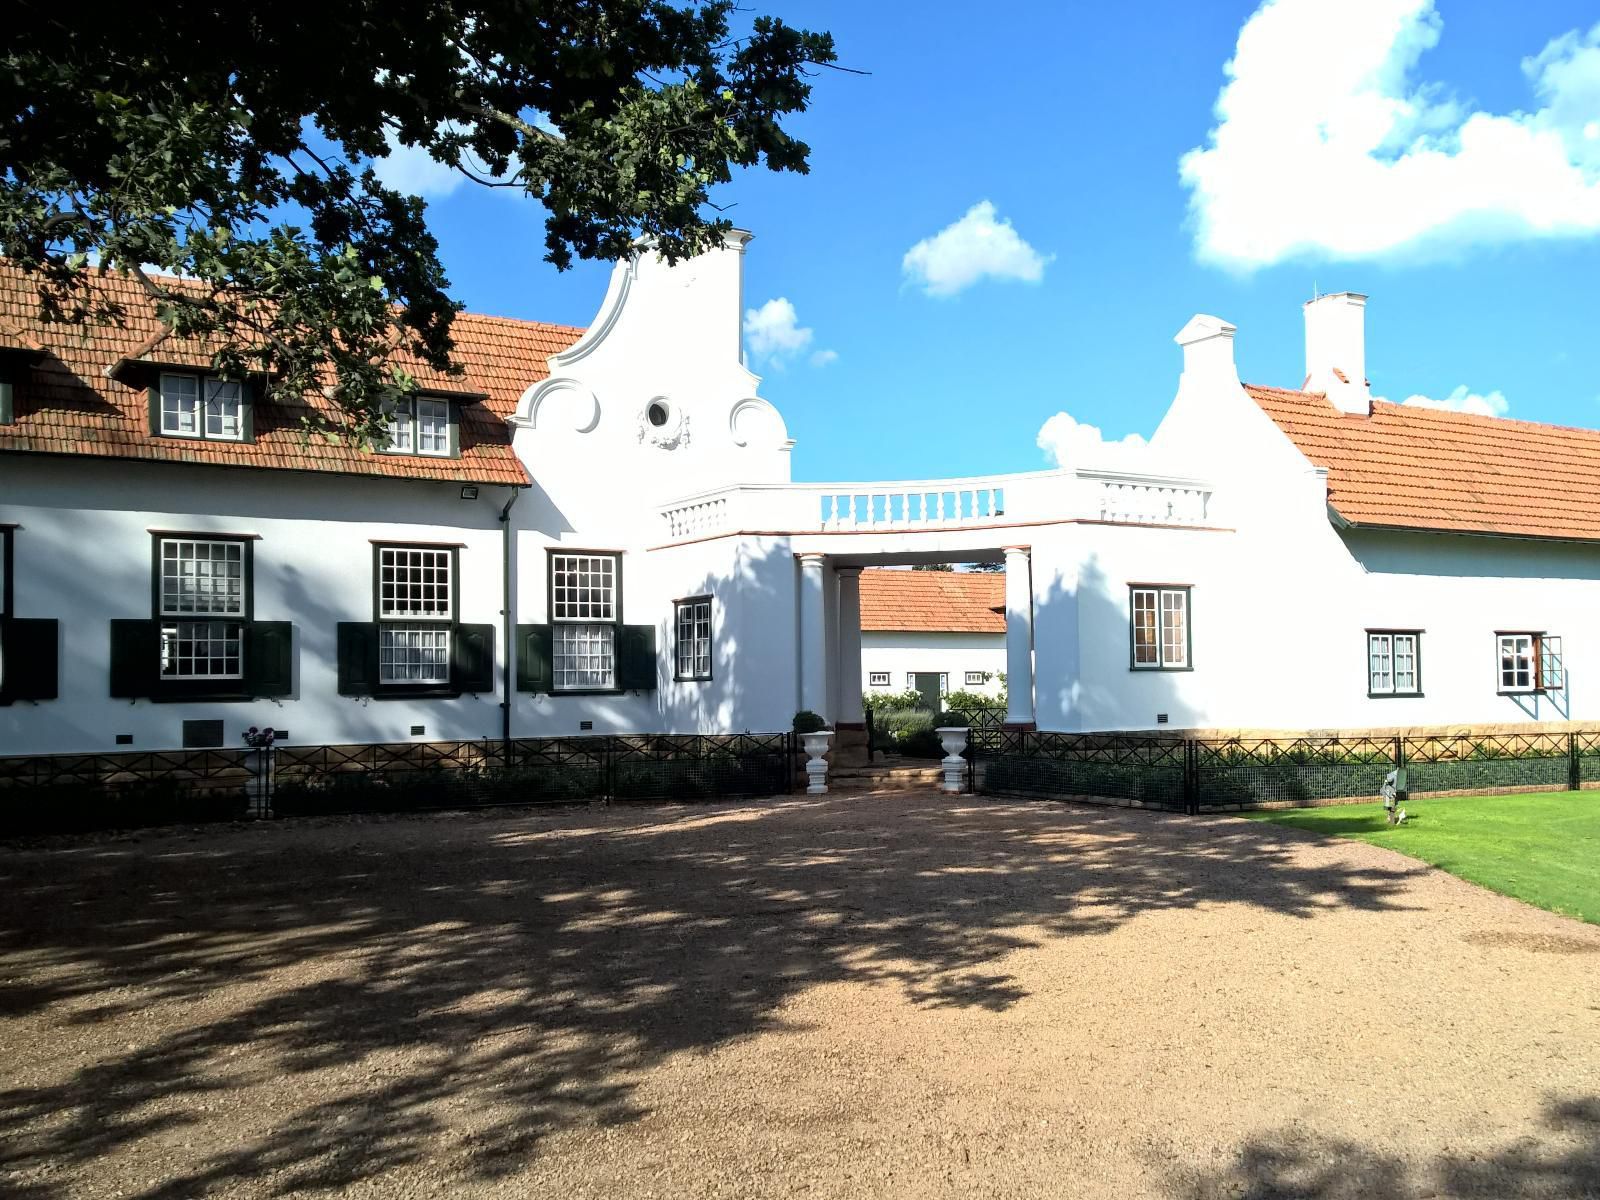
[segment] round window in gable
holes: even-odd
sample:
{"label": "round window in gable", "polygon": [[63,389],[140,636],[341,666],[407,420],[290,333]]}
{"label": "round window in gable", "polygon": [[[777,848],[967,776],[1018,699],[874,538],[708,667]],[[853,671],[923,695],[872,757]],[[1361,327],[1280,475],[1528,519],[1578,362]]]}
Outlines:
{"label": "round window in gable", "polygon": [[656,400],[649,404],[646,414],[649,425],[659,429],[665,427],[670,417],[670,411],[668,406],[664,401]]}

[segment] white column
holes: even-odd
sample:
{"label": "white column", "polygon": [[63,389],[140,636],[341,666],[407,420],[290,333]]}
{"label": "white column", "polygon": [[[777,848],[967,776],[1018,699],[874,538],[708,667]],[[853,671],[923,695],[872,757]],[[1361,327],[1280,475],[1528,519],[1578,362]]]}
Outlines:
{"label": "white column", "polygon": [[860,621],[860,567],[839,567],[836,571],[838,582],[837,636],[838,644],[838,670],[840,705],[837,721],[841,724],[864,724],[861,626]]}
{"label": "white column", "polygon": [[827,665],[826,660],[826,619],[823,588],[825,556],[821,554],[800,554],[800,643],[799,648],[800,708],[826,716]]}
{"label": "white column", "polygon": [[1005,548],[1006,649],[1008,706],[1005,720],[1007,724],[1032,724],[1035,720],[1032,660],[1032,625],[1033,607],[1029,548],[1012,546]]}

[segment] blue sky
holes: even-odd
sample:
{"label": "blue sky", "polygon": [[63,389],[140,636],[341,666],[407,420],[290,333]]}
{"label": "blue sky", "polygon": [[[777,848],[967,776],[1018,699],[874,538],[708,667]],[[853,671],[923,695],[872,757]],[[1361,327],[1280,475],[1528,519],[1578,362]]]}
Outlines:
{"label": "blue sky", "polygon": [[[1297,386],[1304,373],[1300,304],[1316,289],[1368,292],[1368,372],[1377,396],[1422,397],[1531,420],[1600,425],[1600,16],[1592,2],[1468,0],[1277,0],[1270,3],[1011,4],[976,13],[971,4],[875,5],[756,0],[755,8],[835,35],[842,63],[871,75],[823,74],[796,131],[814,147],[809,176],[746,172],[722,195],[735,222],[756,232],[747,257],[746,306],[762,310],[757,346],[794,345],[751,362],[797,439],[795,478],[840,480],[978,474],[1049,466],[1039,430],[1057,412],[1102,430],[1107,440],[1151,433],[1174,393],[1181,360],[1171,336],[1197,311],[1236,323],[1239,366],[1246,381]],[[590,263],[560,274],[542,263],[541,211],[523,199],[464,186],[428,199],[455,291],[473,310],[584,325],[595,315],[609,268]],[[1221,114],[1217,104],[1237,54],[1237,79]],[[1094,440],[1080,430],[1067,452]]]}

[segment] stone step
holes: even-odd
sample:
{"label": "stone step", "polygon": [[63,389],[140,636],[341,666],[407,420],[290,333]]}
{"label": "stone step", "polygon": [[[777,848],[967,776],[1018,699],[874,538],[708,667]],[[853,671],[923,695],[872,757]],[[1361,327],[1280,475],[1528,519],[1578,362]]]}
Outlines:
{"label": "stone step", "polygon": [[910,790],[937,787],[942,778],[942,769],[936,765],[920,766],[881,766],[836,768],[828,773],[829,790]]}

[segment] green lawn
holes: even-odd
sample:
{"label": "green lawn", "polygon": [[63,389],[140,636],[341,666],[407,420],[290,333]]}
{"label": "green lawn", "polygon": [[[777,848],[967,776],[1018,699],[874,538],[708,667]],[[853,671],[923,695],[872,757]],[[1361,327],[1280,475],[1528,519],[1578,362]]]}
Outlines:
{"label": "green lawn", "polygon": [[1600,791],[1411,800],[1404,805],[1412,819],[1404,826],[1389,828],[1380,803],[1244,813],[1246,817],[1383,846],[1438,867],[1464,879],[1555,912],[1600,925]]}

